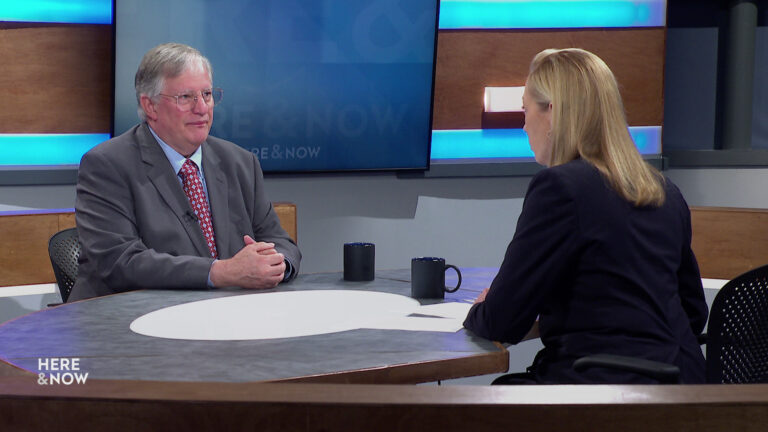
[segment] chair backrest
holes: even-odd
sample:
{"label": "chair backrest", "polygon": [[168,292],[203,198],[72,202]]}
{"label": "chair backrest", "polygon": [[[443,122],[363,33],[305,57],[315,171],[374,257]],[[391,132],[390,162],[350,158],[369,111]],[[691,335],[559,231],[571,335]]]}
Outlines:
{"label": "chair backrest", "polygon": [[768,383],[768,264],[745,273],[732,280],[720,289],[712,304],[707,332],[706,360],[707,364],[707,381],[711,383]]}
{"label": "chair backrest", "polygon": [[66,302],[68,298],[76,279],[78,270],[78,261],[80,254],[81,248],[76,228],[70,228],[58,232],[51,237],[49,241],[48,250],[55,277],[57,282],[62,299],[62,302]]}

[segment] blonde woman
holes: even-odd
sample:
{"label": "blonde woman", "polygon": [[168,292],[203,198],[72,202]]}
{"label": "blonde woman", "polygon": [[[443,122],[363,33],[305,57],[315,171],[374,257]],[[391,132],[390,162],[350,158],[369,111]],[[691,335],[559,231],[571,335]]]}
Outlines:
{"label": "blonde woman", "polygon": [[521,341],[536,323],[544,347],[526,374],[520,374],[509,382],[566,383],[654,383],[653,379],[637,374],[604,368],[593,368],[576,373],[572,363],[582,356],[601,353],[632,356],[678,365],[683,383],[704,383],[704,359],[696,337],[704,328],[707,312],[699,271],[691,246],[690,212],[678,188],[642,160],[630,137],[616,80],[607,65],[594,54],[580,49],[548,50],[540,52],[532,61],[523,98],[526,131],[537,162],[547,167],[532,178],[515,233],[492,285],[479,296],[463,325],[484,338],[515,344]]}

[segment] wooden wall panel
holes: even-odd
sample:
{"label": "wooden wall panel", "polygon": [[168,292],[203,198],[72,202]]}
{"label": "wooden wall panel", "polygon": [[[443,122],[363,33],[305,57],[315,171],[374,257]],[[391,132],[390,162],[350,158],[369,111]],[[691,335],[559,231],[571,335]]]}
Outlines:
{"label": "wooden wall panel", "polygon": [[[731,279],[749,270],[768,263],[768,210],[756,209],[704,207],[691,207],[693,236],[692,246],[698,260],[702,276],[708,278]],[[0,286],[33,284],[54,282],[47,251],[47,241],[56,231],[75,226],[74,214],[70,212],[62,213],[0,216]],[[282,225],[292,238],[297,239],[296,205],[291,203],[274,203],[275,210]]]}
{"label": "wooden wall panel", "polygon": [[617,77],[625,103],[629,124],[633,126],[661,126],[663,119],[663,79],[665,28],[652,29],[601,30],[515,31],[510,30],[440,31],[438,38],[433,124],[433,129],[480,129],[483,109],[483,94],[485,86],[524,86],[530,61],[542,49],[576,47],[586,49],[600,56],[609,66]]}
{"label": "wooden wall panel", "polygon": [[76,225],[74,212],[69,213],[59,213],[58,216],[59,226],[59,230],[75,227]]}
{"label": "wooden wall panel", "polygon": [[[49,283],[56,282],[51,266],[47,248],[50,237],[58,231],[68,228],[75,227],[75,216],[73,212],[60,212],[56,213],[43,213],[0,215],[0,287],[7,286]],[[296,242],[297,240],[297,218],[296,205],[292,203],[278,202],[273,204],[281,225]]]}
{"label": "wooden wall panel", "polygon": [[47,250],[48,241],[51,236],[59,230],[59,216],[55,214],[37,214],[33,215],[0,216],[0,237],[2,241],[0,249],[0,286],[7,286],[46,283],[50,283],[55,281]]}
{"label": "wooden wall panel", "polygon": [[693,239],[692,237],[692,248],[697,258],[702,277],[730,280],[745,272],[768,263],[768,210],[755,209],[705,207],[691,207]]}
{"label": "wooden wall panel", "polygon": [[298,242],[297,231],[297,212],[295,204],[282,202],[275,202],[273,204],[276,214],[280,220],[281,225],[296,243]]}
{"label": "wooden wall panel", "polygon": [[0,57],[3,63],[3,72],[0,76],[0,87],[4,92],[6,103],[0,104],[0,133],[108,133],[111,129],[112,103],[112,25],[9,25],[0,26]]}

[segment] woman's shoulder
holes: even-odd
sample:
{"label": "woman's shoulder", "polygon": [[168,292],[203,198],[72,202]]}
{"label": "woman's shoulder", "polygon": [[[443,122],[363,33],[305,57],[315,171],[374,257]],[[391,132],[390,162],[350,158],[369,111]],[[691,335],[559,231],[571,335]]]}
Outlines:
{"label": "woman's shoulder", "polygon": [[571,161],[555,166],[543,169],[540,173],[545,173],[556,176],[584,176],[599,175],[599,171],[592,164],[582,159],[578,158]]}
{"label": "woman's shoulder", "polygon": [[569,162],[556,166],[543,169],[537,173],[533,180],[536,182],[556,182],[569,189],[583,190],[585,187],[602,185],[604,181],[597,168],[591,164],[581,159],[576,159]]}
{"label": "woman's shoulder", "polygon": [[682,193],[676,184],[671,180],[665,176],[663,177],[664,181],[665,193],[665,206],[672,206],[680,208],[686,213],[690,212],[689,211],[688,205]]}
{"label": "woman's shoulder", "polygon": [[550,200],[557,199],[572,202],[582,202],[586,196],[598,194],[606,186],[598,170],[587,162],[578,159],[556,166],[542,169],[534,176],[530,182],[526,198]]}

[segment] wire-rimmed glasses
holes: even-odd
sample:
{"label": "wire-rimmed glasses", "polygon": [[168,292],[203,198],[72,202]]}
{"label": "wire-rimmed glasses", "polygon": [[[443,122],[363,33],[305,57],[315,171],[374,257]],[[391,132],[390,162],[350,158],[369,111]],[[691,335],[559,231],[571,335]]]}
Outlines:
{"label": "wire-rimmed glasses", "polygon": [[199,98],[200,98],[209,106],[213,106],[217,105],[222,101],[223,95],[223,90],[220,88],[211,88],[198,91],[192,91],[186,92],[176,95],[169,95],[160,93],[159,95],[164,97],[175,98],[178,108],[183,111],[189,111],[196,105]]}

